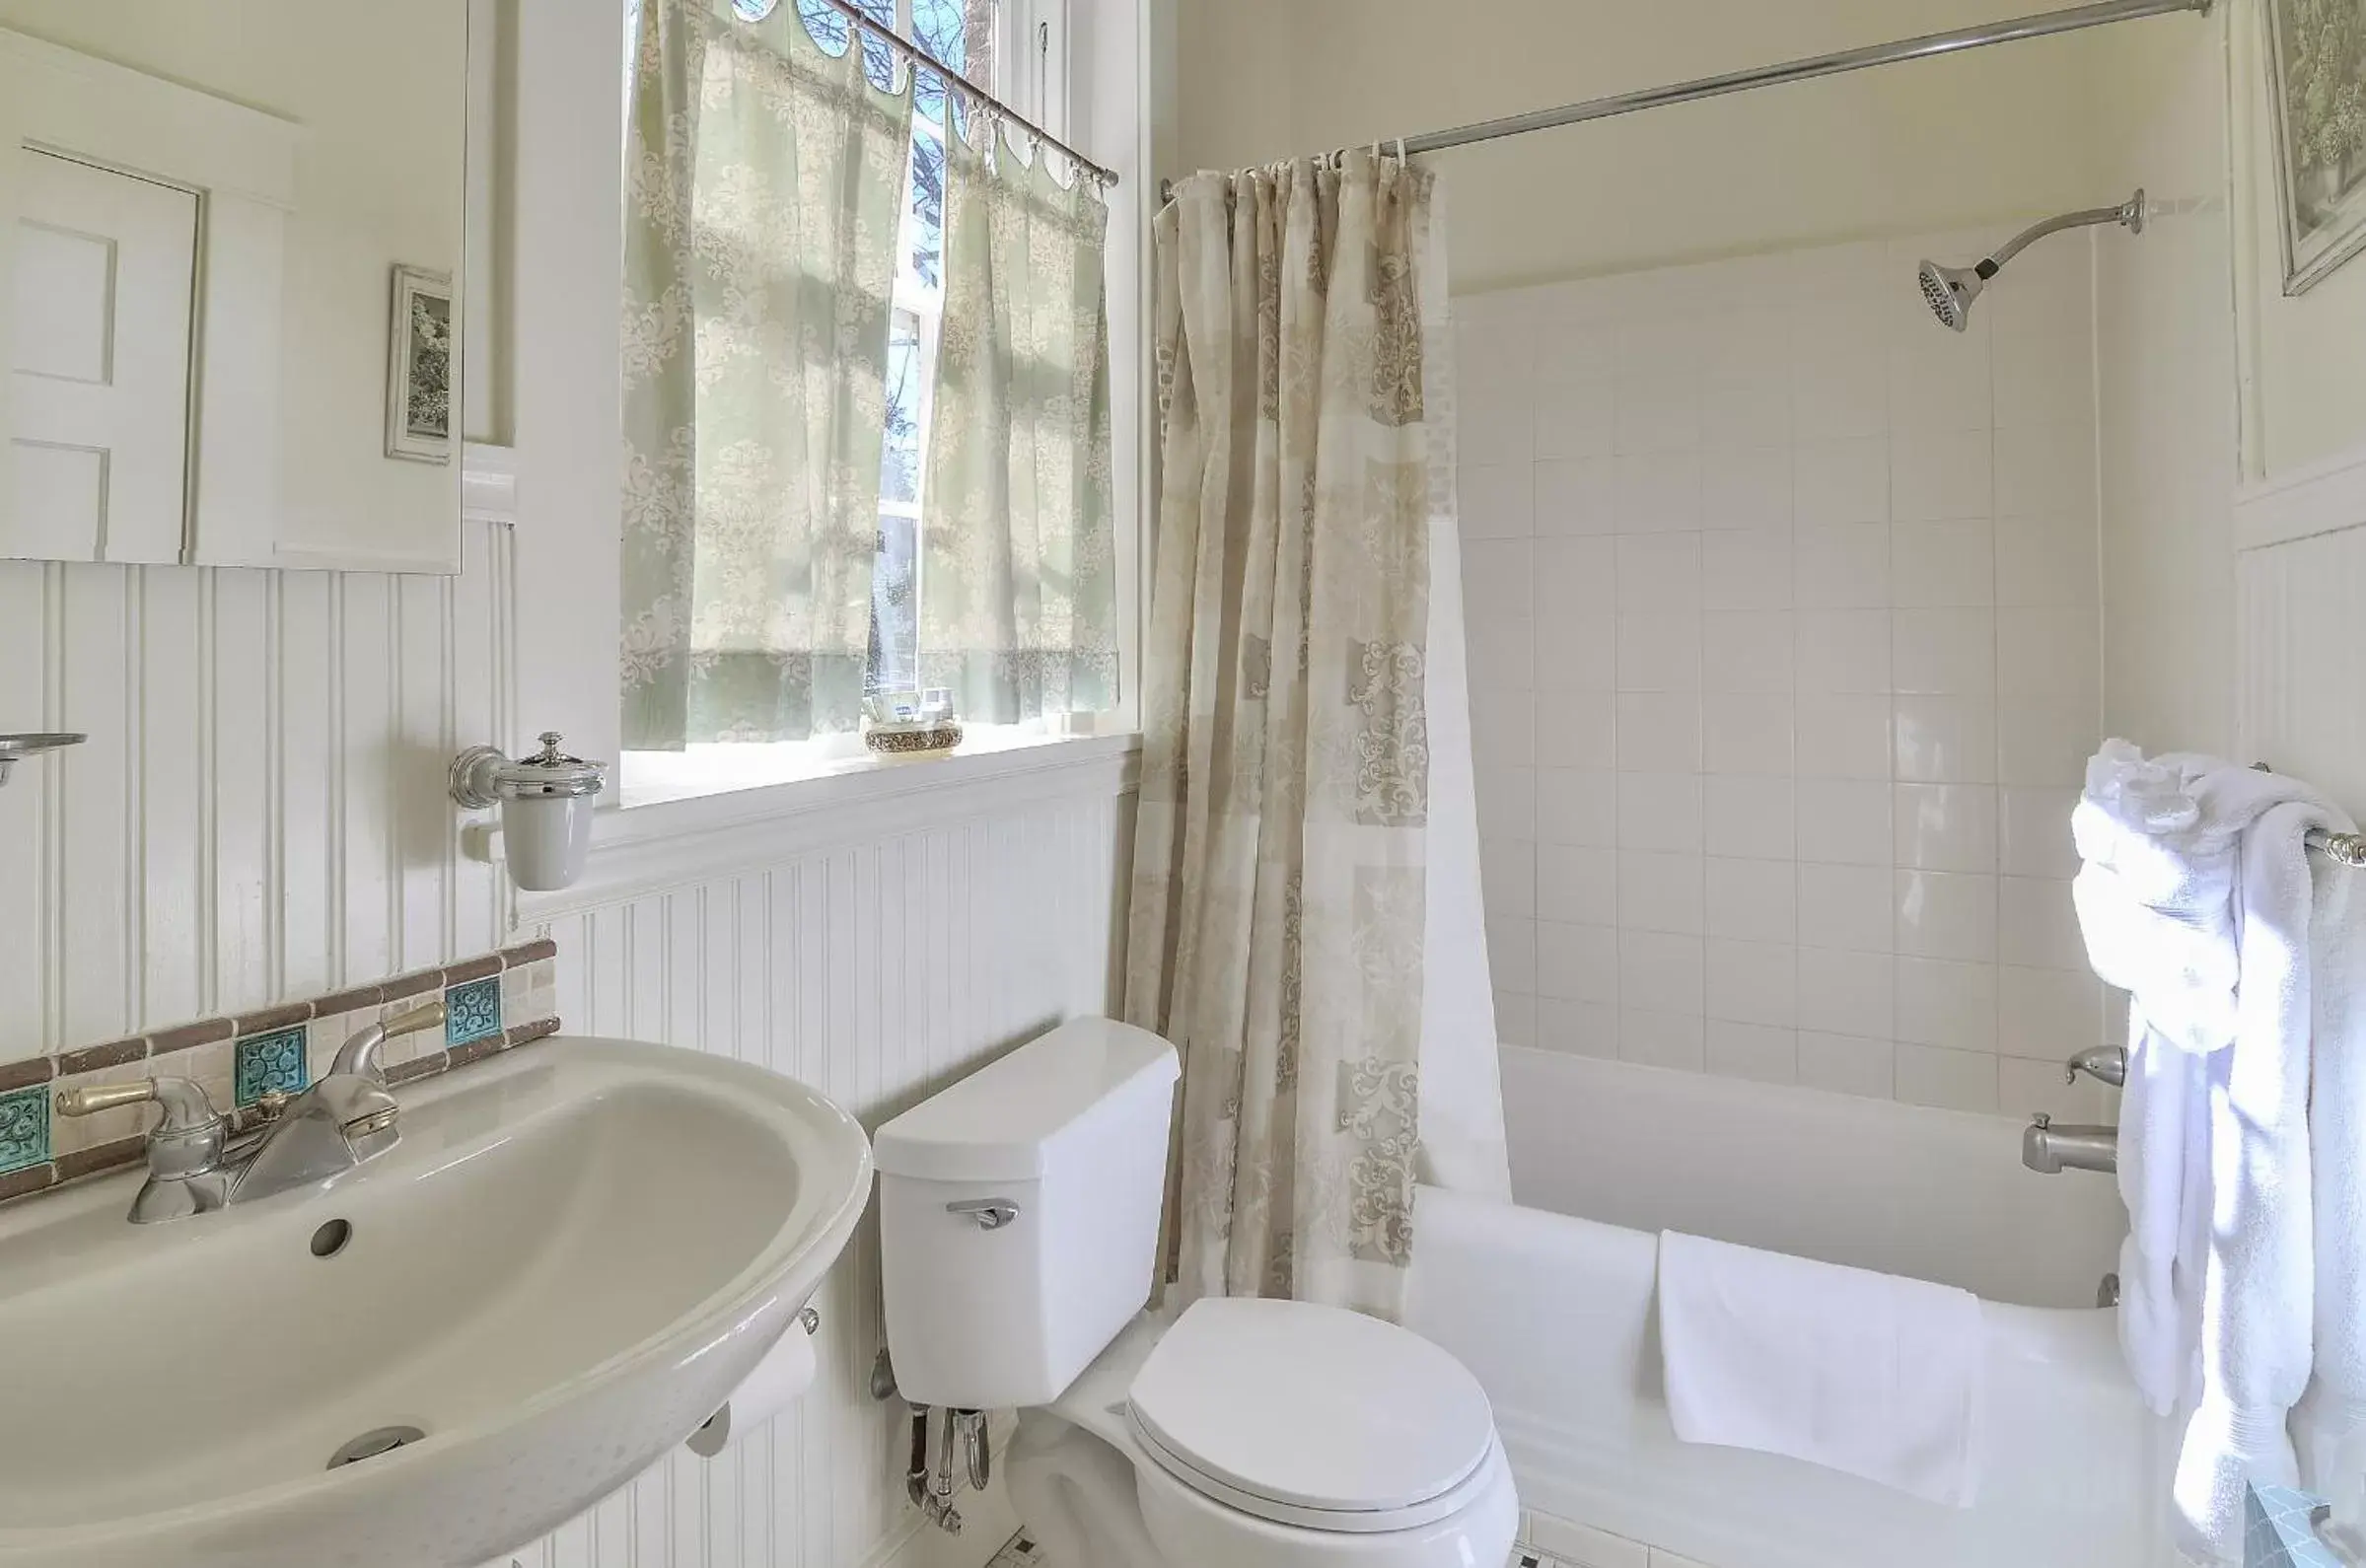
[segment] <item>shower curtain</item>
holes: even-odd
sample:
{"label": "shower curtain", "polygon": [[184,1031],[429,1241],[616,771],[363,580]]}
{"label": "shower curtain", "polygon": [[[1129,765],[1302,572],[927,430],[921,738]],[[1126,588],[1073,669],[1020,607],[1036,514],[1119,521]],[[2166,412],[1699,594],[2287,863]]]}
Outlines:
{"label": "shower curtain", "polygon": [[1397,1317],[1414,1235],[1416,1178],[1508,1196],[1494,1025],[1479,913],[1476,833],[1453,496],[1442,237],[1428,170],[1360,151],[1329,164],[1304,163],[1184,180],[1158,222],[1155,331],[1161,409],[1162,493],[1145,674],[1144,764],[1131,893],[1125,1016],[1176,1040],[1184,1058],[1177,1277],[1185,1300],[1211,1294],[1293,1296]]}

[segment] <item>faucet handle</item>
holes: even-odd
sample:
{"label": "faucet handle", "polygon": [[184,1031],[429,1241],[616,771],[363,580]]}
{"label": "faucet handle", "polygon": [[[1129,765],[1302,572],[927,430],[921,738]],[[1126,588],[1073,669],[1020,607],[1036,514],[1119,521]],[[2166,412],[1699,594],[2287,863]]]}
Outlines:
{"label": "faucet handle", "polygon": [[184,1078],[166,1076],[110,1085],[99,1085],[61,1090],[54,1095],[54,1107],[62,1115],[81,1117],[127,1105],[154,1102],[162,1107],[163,1115],[155,1131],[161,1133],[191,1132],[222,1120],[202,1086]]}
{"label": "faucet handle", "polygon": [[423,1030],[442,1027],[447,1022],[447,1005],[440,999],[359,1031],[341,1046],[331,1065],[331,1075],[354,1075],[383,1083],[384,1073],[378,1062],[378,1052],[387,1039]]}
{"label": "faucet handle", "polygon": [[2128,1062],[2126,1050],[2121,1046],[2106,1045],[2094,1047],[2076,1054],[2066,1062],[2064,1083],[2074,1085],[2082,1072],[2111,1087],[2124,1088]]}

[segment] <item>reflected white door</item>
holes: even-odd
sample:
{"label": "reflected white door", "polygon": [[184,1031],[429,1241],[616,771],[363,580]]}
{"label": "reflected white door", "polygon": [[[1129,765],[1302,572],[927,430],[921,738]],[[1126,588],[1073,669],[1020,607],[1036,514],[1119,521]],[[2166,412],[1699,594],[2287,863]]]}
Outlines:
{"label": "reflected white door", "polygon": [[10,299],[12,367],[9,390],[10,510],[0,521],[0,556],[172,563],[182,559],[189,447],[189,387],[198,202],[189,192],[28,149],[20,152]]}

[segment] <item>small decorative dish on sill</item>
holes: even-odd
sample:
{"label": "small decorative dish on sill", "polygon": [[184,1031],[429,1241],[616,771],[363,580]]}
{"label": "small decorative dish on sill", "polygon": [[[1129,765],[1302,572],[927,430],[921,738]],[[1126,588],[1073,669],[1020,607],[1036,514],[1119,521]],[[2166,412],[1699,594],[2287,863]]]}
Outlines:
{"label": "small decorative dish on sill", "polygon": [[931,757],[950,753],[964,739],[963,727],[953,716],[950,689],[934,687],[924,693],[914,690],[877,692],[866,699],[865,745],[872,753],[894,759]]}

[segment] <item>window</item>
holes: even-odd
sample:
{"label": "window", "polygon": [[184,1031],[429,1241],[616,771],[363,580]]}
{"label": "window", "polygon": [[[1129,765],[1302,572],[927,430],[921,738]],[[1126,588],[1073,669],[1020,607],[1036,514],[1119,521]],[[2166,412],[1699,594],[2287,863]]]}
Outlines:
{"label": "window", "polygon": [[[853,620],[834,647],[861,657],[861,687],[868,691],[910,689],[923,681],[919,642],[923,599],[922,509],[929,494],[930,426],[945,304],[948,136],[958,132],[974,143],[980,133],[971,105],[947,85],[950,72],[1058,133],[1066,129],[1063,25],[1069,0],[730,0],[745,21],[774,30],[801,27],[820,48],[841,59],[858,48],[861,70],[879,92],[897,96],[896,134],[908,123],[908,157],[895,243],[877,511],[867,637],[858,604]],[[745,782],[803,775],[864,750],[858,735],[840,733],[851,662],[832,650],[815,658],[836,658],[830,722],[800,741],[794,719],[772,740],[763,724],[694,724],[687,750],[644,749],[627,735],[629,770],[655,786],[731,774]],[[906,64],[898,50],[852,23],[850,9],[907,39],[942,68]],[[682,669],[685,638],[657,645],[669,671]],[[627,62],[627,118],[633,113],[633,80],[652,57],[635,52]],[[810,677],[818,713],[823,676]],[[644,732],[665,746],[663,722]],[[626,706],[637,699],[628,674]],[[647,0],[627,0],[628,15]],[[695,688],[712,694],[723,681]]]}

